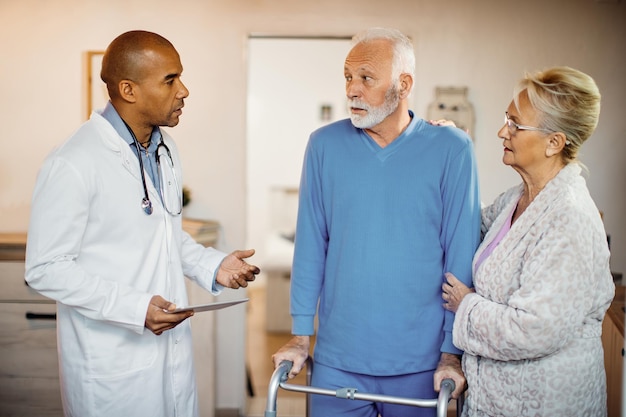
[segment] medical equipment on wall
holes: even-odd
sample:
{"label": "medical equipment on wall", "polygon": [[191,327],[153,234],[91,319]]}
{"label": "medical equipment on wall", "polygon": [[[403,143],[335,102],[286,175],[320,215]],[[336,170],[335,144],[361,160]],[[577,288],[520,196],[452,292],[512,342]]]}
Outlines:
{"label": "medical equipment on wall", "polygon": [[468,87],[436,87],[435,92],[435,100],[429,105],[427,113],[430,120],[446,119],[454,122],[456,126],[466,131],[474,140],[474,112],[472,104],[468,100],[467,95],[468,91]]}

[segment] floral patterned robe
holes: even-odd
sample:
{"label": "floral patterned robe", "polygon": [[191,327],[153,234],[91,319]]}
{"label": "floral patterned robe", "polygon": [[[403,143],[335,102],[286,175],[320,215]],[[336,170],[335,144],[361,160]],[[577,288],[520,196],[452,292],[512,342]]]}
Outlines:
{"label": "floral patterned robe", "polygon": [[[454,345],[465,351],[463,365],[469,387],[463,416],[550,416],[606,416],[606,382],[601,334],[602,321],[614,295],[614,286],[609,266],[609,253],[605,231],[598,210],[589,194],[579,164],[571,163],[551,180],[514,224],[491,254],[474,272],[475,292],[463,298],[456,315],[453,334]],[[483,232],[485,237],[476,254],[474,262],[502,227],[503,223],[514,208],[522,192],[521,184],[505,192],[490,206],[483,209]]]}

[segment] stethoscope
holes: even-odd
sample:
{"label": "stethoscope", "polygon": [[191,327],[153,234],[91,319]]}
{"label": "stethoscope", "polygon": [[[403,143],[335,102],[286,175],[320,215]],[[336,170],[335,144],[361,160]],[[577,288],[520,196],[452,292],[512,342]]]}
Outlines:
{"label": "stethoscope", "polygon": [[[179,200],[177,206],[174,210],[171,210],[166,201],[163,189],[164,185],[160,157],[159,157],[161,149],[165,150],[170,161],[172,161],[170,167],[172,171],[173,175],[170,181],[173,181],[175,189],[179,190],[170,150],[164,142],[161,134],[156,152],[157,172],[159,177],[161,198],[162,198],[163,205],[168,213],[174,216],[179,215],[182,211],[182,196],[179,196]],[[141,147],[133,131],[127,123],[123,120],[122,120],[130,133],[135,145],[137,154],[139,160],[140,170],[144,195],[141,202],[141,208],[147,215],[151,215],[153,212],[153,206],[148,193],[145,177],[143,160],[141,154]]]}

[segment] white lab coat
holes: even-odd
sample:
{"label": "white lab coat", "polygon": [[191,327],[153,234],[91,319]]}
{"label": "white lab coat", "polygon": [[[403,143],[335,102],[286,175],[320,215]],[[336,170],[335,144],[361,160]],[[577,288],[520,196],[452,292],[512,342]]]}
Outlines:
{"label": "white lab coat", "polygon": [[[154,211],[149,217],[141,208],[143,192],[138,158],[109,122],[96,112],[71,138],[48,157],[39,173],[33,197],[26,256],[26,280],[32,288],[57,301],[57,330],[63,403],[66,415],[79,417],[102,416],[197,416],[197,405],[190,321],[186,321],[158,337],[144,327],[147,308],[152,295],[159,295],[181,307],[188,304],[184,280],[184,274],[209,291],[213,288],[214,273],[226,254],[197,244],[181,227],[181,216],[171,216],[164,209],[149,176],[145,176]],[[176,145],[164,131],[162,137],[170,149],[178,175],[182,175]]]}

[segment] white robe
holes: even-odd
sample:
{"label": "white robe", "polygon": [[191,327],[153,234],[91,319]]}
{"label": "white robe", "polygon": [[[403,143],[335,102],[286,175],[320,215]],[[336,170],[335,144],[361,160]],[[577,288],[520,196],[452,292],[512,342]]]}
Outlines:
{"label": "white robe", "polygon": [[[570,164],[551,180],[514,224],[491,254],[474,273],[475,294],[465,296],[456,314],[453,333],[454,344],[464,351],[463,364],[469,387],[464,416],[546,416],[606,416],[606,383],[600,325],[614,295],[614,285],[610,271],[607,239],[599,213],[588,192],[579,164]],[[474,262],[493,239],[517,203],[522,191],[521,185],[504,192],[493,204],[483,210],[483,229],[486,235],[475,256]]]}
{"label": "white robe", "polygon": [[[154,211],[149,217],[141,208],[141,200],[144,194],[137,156],[106,119],[94,112],[91,117],[74,135],[47,158],[39,173],[33,197],[27,247],[26,280],[32,288],[57,301],[57,333],[63,403],[66,416],[149,416],[153,417],[194,416],[198,414],[190,323],[189,319],[158,337],[144,327],[147,308],[152,295],[159,295],[179,306],[188,305],[184,274],[209,291],[213,290],[214,274],[226,254],[197,244],[181,227],[181,216],[171,216],[164,210],[157,192],[148,175],[145,176]],[[178,175],[182,172],[177,150],[171,138],[163,131],[163,139],[170,149]]]}

